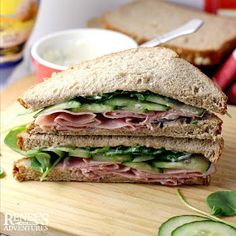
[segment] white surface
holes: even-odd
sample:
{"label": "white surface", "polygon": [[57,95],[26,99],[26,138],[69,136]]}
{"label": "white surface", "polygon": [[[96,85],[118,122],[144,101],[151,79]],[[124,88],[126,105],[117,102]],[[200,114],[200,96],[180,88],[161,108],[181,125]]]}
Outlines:
{"label": "white surface", "polygon": [[82,61],[91,59],[107,54],[128,49],[137,47],[137,43],[131,38],[123,34],[109,30],[99,29],[85,28],[80,29],[60,31],[46,36],[38,40],[33,46],[31,52],[32,57],[39,63],[52,68],[59,70],[64,70],[68,68],[68,66],[82,62]]}

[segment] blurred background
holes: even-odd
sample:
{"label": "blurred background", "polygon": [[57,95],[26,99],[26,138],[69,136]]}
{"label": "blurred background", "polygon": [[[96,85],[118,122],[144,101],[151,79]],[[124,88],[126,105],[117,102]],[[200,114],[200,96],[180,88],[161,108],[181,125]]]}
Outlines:
{"label": "blurred background", "polygon": [[[32,64],[32,59],[30,51],[34,44],[43,37],[55,32],[71,29],[83,28],[88,26],[93,27],[100,27],[98,19],[103,13],[117,8],[117,7],[132,1],[133,0],[49,0],[0,0],[1,6],[1,53],[0,57],[1,91],[10,86],[14,82],[34,73],[35,68]],[[229,17],[236,19],[236,0],[191,0],[170,0],[167,2],[173,2],[196,9],[201,11],[205,11]],[[209,71],[203,69],[204,73],[208,73],[212,77],[224,65],[227,59],[231,58],[227,71],[230,70],[231,82],[235,81],[236,75],[236,57],[228,56],[220,66]],[[11,44],[8,44],[10,38]],[[15,30],[17,32],[11,33]],[[226,75],[224,71],[223,76]]]}

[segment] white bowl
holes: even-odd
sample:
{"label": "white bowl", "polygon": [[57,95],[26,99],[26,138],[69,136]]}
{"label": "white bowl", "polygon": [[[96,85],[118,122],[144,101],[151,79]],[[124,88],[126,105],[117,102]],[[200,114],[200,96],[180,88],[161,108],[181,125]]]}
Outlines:
{"label": "white bowl", "polygon": [[68,30],[54,33],[44,37],[37,41],[33,46],[31,52],[33,59],[34,64],[36,68],[36,74],[39,74],[39,77],[46,76],[44,77],[49,77],[53,71],[61,71],[66,69],[73,64],[77,64],[83,61],[91,59],[107,54],[124,50],[131,48],[137,48],[137,43],[133,39],[123,34],[109,30],[102,29],[88,28],[83,28],[81,29]]}

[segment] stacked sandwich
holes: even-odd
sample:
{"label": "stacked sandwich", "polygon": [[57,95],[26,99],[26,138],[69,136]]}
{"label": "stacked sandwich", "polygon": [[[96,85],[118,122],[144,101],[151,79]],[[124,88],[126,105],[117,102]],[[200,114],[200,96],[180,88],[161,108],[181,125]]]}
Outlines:
{"label": "stacked sandwich", "polygon": [[108,55],[84,63],[57,74],[26,92],[19,100],[24,107],[34,112],[34,121],[30,124],[11,130],[4,140],[6,144],[26,156],[15,163],[13,173],[18,181],[34,180],[63,181],[117,182],[152,183],[173,186],[184,184],[208,184],[210,177],[215,171],[216,163],[221,154],[223,146],[223,140],[220,135],[222,122],[213,112],[224,114],[226,110],[226,96],[202,73],[192,65],[183,59],[179,58],[175,52],[166,48],[139,48]]}

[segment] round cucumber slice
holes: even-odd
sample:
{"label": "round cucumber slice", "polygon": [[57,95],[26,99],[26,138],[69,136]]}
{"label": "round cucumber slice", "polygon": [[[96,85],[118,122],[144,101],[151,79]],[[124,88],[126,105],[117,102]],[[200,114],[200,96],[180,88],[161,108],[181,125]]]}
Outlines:
{"label": "round cucumber slice", "polygon": [[171,236],[171,232],[173,231],[180,226],[184,224],[196,221],[200,221],[207,220],[209,219],[200,216],[190,215],[182,215],[180,216],[176,216],[169,219],[161,225],[159,229],[158,236]]}
{"label": "round cucumber slice", "polygon": [[209,221],[198,221],[185,224],[175,229],[171,234],[171,236],[236,236],[236,229],[231,226],[228,225],[220,222],[216,222],[208,220]]}
{"label": "round cucumber slice", "polygon": [[210,165],[210,163],[206,158],[202,157],[194,157],[190,159],[185,161],[173,162],[165,162],[153,161],[152,164],[154,167],[161,168],[179,169],[185,169],[194,170],[198,171],[205,172],[207,171]]}

